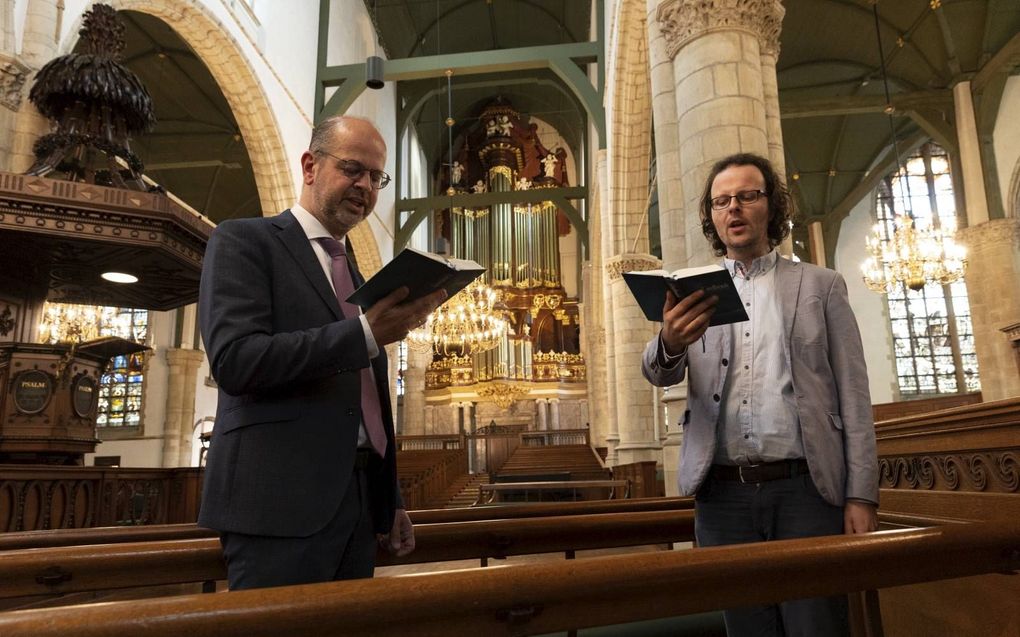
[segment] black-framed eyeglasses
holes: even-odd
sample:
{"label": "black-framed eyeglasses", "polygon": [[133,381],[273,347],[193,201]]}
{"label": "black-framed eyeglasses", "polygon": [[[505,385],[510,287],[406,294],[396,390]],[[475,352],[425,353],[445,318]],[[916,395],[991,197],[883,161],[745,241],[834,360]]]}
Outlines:
{"label": "black-framed eyeglasses", "polygon": [[762,196],[767,196],[765,192],[760,190],[754,190],[747,190],[741,191],[733,195],[722,195],[712,198],[710,202],[713,209],[719,210],[727,208],[734,197],[741,204],[751,204],[755,202]]}
{"label": "black-framed eyeglasses", "polygon": [[344,159],[325,151],[318,151],[321,153],[330,156],[339,162],[339,166],[345,177],[352,180],[357,181],[368,171],[373,189],[378,190],[386,187],[391,182],[391,177],[385,171],[369,169],[356,160]]}

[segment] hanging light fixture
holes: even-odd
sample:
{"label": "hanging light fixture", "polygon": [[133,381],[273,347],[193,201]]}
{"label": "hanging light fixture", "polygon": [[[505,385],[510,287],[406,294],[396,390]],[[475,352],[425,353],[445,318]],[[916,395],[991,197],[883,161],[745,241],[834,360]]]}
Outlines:
{"label": "hanging light fixture", "polygon": [[87,305],[52,303],[46,302],[42,313],[43,317],[39,324],[39,336],[38,340],[42,343],[82,343],[98,338],[100,313],[98,307]]}
{"label": "hanging light fixture", "polygon": [[[409,347],[417,351],[430,351],[445,356],[468,356],[493,349],[502,341],[509,325],[501,308],[500,294],[478,278],[430,314],[422,326],[411,331],[406,338]],[[452,128],[455,122],[452,116],[452,70],[448,69],[445,73],[447,80],[448,111],[446,120],[449,163],[453,166]],[[456,192],[451,178],[447,193],[450,197]]]}
{"label": "hanging light fixture", "polygon": [[407,338],[409,346],[418,351],[432,351],[445,356],[468,356],[495,348],[502,340],[506,333],[508,325],[502,313],[497,307],[500,294],[477,279],[463,290],[457,293],[431,314],[422,327],[411,331]]}
{"label": "hanging light fixture", "polygon": [[944,285],[960,280],[963,276],[967,265],[966,250],[955,241],[955,222],[940,225],[937,212],[933,211],[930,225],[919,226],[911,211],[912,206],[909,190],[909,176],[901,163],[893,120],[894,109],[890,97],[884,52],[880,36],[877,2],[872,5],[886,101],[885,112],[888,118],[900,186],[908,189],[904,200],[908,212],[895,216],[891,237],[886,237],[881,223],[875,224],[871,235],[866,240],[866,248],[870,255],[861,266],[865,285],[874,292],[889,293],[902,284],[915,291],[922,290],[929,282]]}

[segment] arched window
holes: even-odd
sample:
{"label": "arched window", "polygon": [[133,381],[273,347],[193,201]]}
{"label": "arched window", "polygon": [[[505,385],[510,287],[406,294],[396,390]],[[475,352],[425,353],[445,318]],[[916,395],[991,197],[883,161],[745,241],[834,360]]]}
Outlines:
{"label": "arched window", "polygon": [[[980,385],[967,290],[963,280],[948,285],[928,284],[920,291],[913,291],[902,285],[888,294],[887,299],[892,331],[898,383],[901,398],[907,399],[935,394],[947,394],[980,391]],[[909,157],[902,169],[884,179],[877,189],[877,216],[884,240],[890,240],[894,229],[894,218],[898,215],[911,215],[919,227],[955,224],[957,213],[947,152],[934,143],[927,143]]]}

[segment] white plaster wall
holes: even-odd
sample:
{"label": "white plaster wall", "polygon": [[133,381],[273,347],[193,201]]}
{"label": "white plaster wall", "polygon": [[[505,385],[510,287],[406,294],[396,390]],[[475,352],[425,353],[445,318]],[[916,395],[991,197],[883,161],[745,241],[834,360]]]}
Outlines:
{"label": "white plaster wall", "polygon": [[860,329],[868,373],[872,404],[892,402],[898,399],[898,390],[893,357],[891,329],[884,296],[871,291],[864,284],[859,265],[866,259],[864,240],[874,224],[873,212],[874,196],[870,194],[853,208],[842,224],[836,248],[834,269],[842,274],[847,284],[849,299]]}
{"label": "white plaster wall", "polygon": [[1017,115],[1020,110],[1020,76],[1012,76],[1007,80],[1000,105],[994,132],[993,141],[1003,204],[1008,217],[1020,217],[1020,211],[1015,208],[1016,201],[1011,199],[1010,187],[1020,190],[1020,119]]}

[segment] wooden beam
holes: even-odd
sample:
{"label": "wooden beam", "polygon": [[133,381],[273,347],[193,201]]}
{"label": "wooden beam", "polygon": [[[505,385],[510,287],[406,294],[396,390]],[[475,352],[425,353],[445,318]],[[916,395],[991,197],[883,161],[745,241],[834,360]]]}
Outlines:
{"label": "wooden beam", "polygon": [[1016,33],[979,71],[972,80],[971,88],[974,93],[983,91],[985,86],[993,80],[996,75],[1003,74],[1008,75],[1015,67],[1020,66],[1020,33]]}

